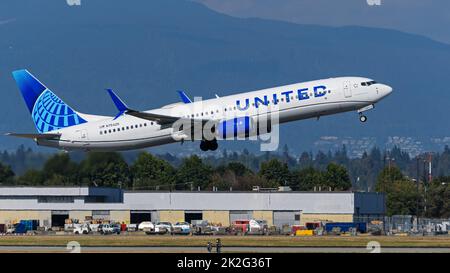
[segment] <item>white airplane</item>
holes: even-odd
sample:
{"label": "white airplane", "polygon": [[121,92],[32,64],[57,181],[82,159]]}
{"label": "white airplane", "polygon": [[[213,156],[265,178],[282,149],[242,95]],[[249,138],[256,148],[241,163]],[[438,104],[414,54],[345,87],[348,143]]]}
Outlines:
{"label": "white airplane", "polygon": [[65,150],[106,151],[114,151],[136,149],[189,140],[200,140],[201,151],[216,150],[218,146],[217,139],[236,139],[240,137],[248,138],[271,132],[272,125],[292,121],[318,117],[349,111],[358,111],[360,122],[367,122],[367,117],[362,113],[373,108],[375,104],[393,91],[391,87],[367,78],[357,77],[346,77],[332,78],[293,84],[232,95],[194,102],[182,91],[178,91],[183,102],[167,105],[161,108],[144,111],[131,110],[111,89],[106,89],[120,112],[115,116],[104,116],[84,114],[76,111],[63,101],[26,70],[19,70],[12,72],[14,77],[30,112],[38,133],[25,134],[9,133],[7,135],[32,139],[39,145],[57,148]]}

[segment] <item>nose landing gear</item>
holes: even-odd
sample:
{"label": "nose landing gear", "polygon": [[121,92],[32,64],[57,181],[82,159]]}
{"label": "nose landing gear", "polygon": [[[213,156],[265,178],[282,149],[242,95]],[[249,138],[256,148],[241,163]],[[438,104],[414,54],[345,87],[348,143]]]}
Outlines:
{"label": "nose landing gear", "polygon": [[202,140],[200,144],[200,148],[202,151],[206,151],[210,150],[213,151],[217,150],[218,146],[217,140],[215,139],[211,141]]}
{"label": "nose landing gear", "polygon": [[369,110],[370,110],[374,108],[374,104],[370,104],[372,105],[368,105],[358,110],[359,118],[362,123],[365,123],[367,121],[367,117],[362,113]]}
{"label": "nose landing gear", "polygon": [[361,113],[359,117],[360,121],[364,123],[367,121],[367,117]]}

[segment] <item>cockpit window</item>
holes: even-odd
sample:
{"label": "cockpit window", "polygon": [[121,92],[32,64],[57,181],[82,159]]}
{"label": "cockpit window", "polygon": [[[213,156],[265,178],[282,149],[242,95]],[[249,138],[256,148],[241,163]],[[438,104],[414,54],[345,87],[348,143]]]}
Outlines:
{"label": "cockpit window", "polygon": [[361,85],[364,86],[370,86],[377,83],[376,81],[370,81],[368,82],[362,82]]}

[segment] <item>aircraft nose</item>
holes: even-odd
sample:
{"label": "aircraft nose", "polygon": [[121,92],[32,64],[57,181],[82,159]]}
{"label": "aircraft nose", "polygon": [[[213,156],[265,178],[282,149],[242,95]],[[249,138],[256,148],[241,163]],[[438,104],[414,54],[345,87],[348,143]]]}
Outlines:
{"label": "aircraft nose", "polygon": [[385,91],[388,95],[389,94],[393,91],[393,88],[391,86],[385,85]]}
{"label": "aircraft nose", "polygon": [[382,84],[380,89],[381,91],[382,96],[384,97],[390,94],[391,92],[392,94],[393,88],[385,84]]}

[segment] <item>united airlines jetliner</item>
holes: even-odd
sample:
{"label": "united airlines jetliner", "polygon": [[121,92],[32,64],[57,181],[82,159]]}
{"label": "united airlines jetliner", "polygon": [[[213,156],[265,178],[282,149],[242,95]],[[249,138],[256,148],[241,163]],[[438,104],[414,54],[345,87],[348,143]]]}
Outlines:
{"label": "united airlines jetliner", "polygon": [[118,110],[118,115],[111,116],[88,115],[76,111],[57,96],[26,70],[17,70],[12,73],[29,110],[38,133],[26,134],[10,133],[6,135],[33,139],[38,145],[53,147],[65,150],[112,151],[136,149],[189,140],[199,140],[201,151],[214,150],[218,148],[217,139],[231,139],[248,138],[270,133],[273,125],[285,122],[319,117],[349,111],[358,111],[360,122],[367,122],[367,117],[362,113],[373,108],[376,103],[391,93],[393,88],[368,78],[356,77],[342,77],[325,79],[282,86],[199,101],[193,101],[182,91],[178,91],[182,101],[156,109],[144,111],[131,110],[111,89],[106,89]]}

